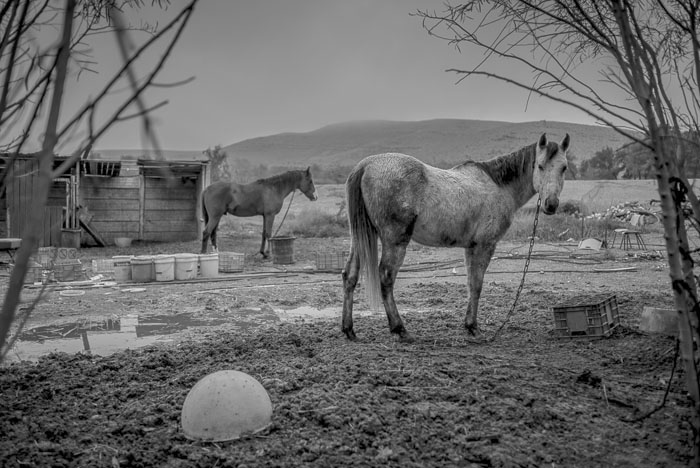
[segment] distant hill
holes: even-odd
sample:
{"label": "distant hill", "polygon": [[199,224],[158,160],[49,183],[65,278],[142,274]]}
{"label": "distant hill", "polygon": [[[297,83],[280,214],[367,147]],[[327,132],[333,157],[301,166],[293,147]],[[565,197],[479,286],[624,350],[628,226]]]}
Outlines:
{"label": "distant hill", "polygon": [[[134,159],[157,159],[155,151],[151,150],[129,149],[96,149],[92,154],[93,159],[111,160]],[[168,150],[162,150],[161,153],[165,160],[174,161],[203,161],[207,160],[202,151]]]}
{"label": "distant hill", "polygon": [[616,149],[630,141],[607,127],[548,121],[516,123],[495,121],[445,119],[432,120],[411,122],[389,121],[359,121],[329,125],[307,133],[285,133],[245,140],[222,148],[232,160],[244,158],[252,162],[288,166],[317,164],[321,166],[340,165],[350,165],[369,155],[386,152],[400,152],[412,155],[430,164],[449,162],[459,163],[467,159],[482,160],[508,153],[535,142],[544,131],[550,138],[559,141],[568,131],[572,140],[571,152],[579,163],[590,158],[606,146]]}
{"label": "distant hill", "polygon": [[[549,137],[558,141],[568,132],[572,140],[571,153],[579,163],[590,158],[607,146],[616,149],[631,142],[607,127],[551,121],[541,121],[517,123],[479,120],[436,119],[423,121],[362,121],[348,122],[330,125],[305,133],[284,133],[244,140],[222,148],[231,160],[246,159],[252,163],[283,166],[297,166],[317,164],[323,167],[353,165],[365,156],[386,152],[399,152],[409,154],[431,164],[462,162],[467,159],[482,160],[508,153],[535,142],[544,131]],[[93,155],[100,159],[157,159],[154,151],[131,149],[97,149]],[[173,161],[192,161],[207,160],[202,151],[162,150],[165,159]]]}

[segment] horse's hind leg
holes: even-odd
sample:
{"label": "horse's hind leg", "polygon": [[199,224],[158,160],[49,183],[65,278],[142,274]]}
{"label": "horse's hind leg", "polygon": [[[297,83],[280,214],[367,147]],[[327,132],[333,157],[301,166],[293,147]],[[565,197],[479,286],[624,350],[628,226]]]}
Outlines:
{"label": "horse's hind leg", "polygon": [[390,331],[399,336],[400,341],[411,341],[412,339],[406,330],[395,303],[393,292],[394,285],[398,271],[403,262],[408,242],[392,245],[390,242],[385,245],[383,241],[381,258],[379,266],[379,275],[381,286],[381,293],[382,299],[388,319]]}
{"label": "horse's hind leg", "polygon": [[205,254],[207,250],[207,243],[209,239],[209,235],[207,232],[206,228],[203,230],[202,237],[201,254]]}
{"label": "horse's hind leg", "polygon": [[206,255],[207,251],[207,242],[210,238],[214,250],[218,249],[217,248],[216,243],[216,233],[221,216],[209,217],[206,225],[202,235],[202,244],[201,253]]}
{"label": "horse's hind leg", "polygon": [[346,264],[342,274],[344,290],[344,296],[342,316],[342,330],[348,339],[355,340],[356,336],[353,329],[353,320],[352,316],[353,308],[353,298],[355,289],[359,278],[360,264],[359,256],[354,246],[352,246]]}
{"label": "horse's hind leg", "polygon": [[214,227],[211,233],[211,237],[210,237],[213,250],[214,253],[218,252],[217,238],[218,226],[218,222]]}
{"label": "horse's hind leg", "polygon": [[478,326],[477,320],[477,316],[479,301],[482,290],[484,276],[495,250],[495,244],[493,245],[480,245],[465,249],[465,263],[467,271],[469,295],[465,320],[464,325],[468,332],[477,337],[481,337],[481,332]]}

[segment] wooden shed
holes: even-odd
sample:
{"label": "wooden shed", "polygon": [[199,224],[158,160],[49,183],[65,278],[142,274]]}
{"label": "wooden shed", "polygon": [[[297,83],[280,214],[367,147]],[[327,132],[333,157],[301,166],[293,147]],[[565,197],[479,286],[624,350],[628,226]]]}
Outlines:
{"label": "wooden shed", "polygon": [[[201,192],[209,183],[209,167],[207,161],[158,161],[142,159],[125,160],[80,160],[67,173],[53,181],[47,205],[44,210],[44,230],[40,246],[112,245],[115,238],[125,237],[143,241],[186,241],[199,239],[202,229]],[[14,160],[9,168],[5,194],[5,230],[8,237],[22,237],[25,219],[37,173],[38,161],[32,157],[22,157]],[[55,164],[56,168],[65,158],[56,157]]]}

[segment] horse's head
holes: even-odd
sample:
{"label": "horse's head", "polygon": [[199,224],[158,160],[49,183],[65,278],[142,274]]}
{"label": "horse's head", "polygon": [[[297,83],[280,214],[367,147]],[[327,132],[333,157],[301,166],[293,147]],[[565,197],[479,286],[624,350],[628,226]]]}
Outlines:
{"label": "horse's head", "polygon": [[555,213],[559,204],[559,196],[563,188],[565,172],[567,168],[567,152],[569,148],[570,139],[567,133],[561,143],[548,142],[545,134],[542,134],[536,146],[536,158],[533,173],[533,186],[540,196],[544,213],[550,215]]}
{"label": "horse's head", "polygon": [[309,200],[314,201],[318,199],[316,192],[310,169],[309,166],[305,171],[301,171],[303,175],[298,187],[300,191],[306,195]]}

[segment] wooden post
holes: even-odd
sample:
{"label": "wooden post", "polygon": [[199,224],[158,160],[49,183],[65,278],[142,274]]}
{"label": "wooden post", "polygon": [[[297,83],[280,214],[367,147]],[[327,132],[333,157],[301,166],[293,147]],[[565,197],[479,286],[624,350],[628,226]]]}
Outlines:
{"label": "wooden post", "polygon": [[69,179],[60,178],[55,180],[63,180],[66,182],[65,189],[65,219],[62,225],[62,229],[70,229],[70,223],[71,213],[70,209],[71,205],[71,185]]}
{"label": "wooden post", "polygon": [[204,228],[205,227],[203,218],[202,201],[202,195],[204,190],[210,183],[210,178],[209,163],[203,163],[201,171],[197,179],[196,184],[197,199],[196,202],[196,212],[197,234],[197,239],[201,241]]}
{"label": "wooden post", "polygon": [[143,172],[139,170],[139,226],[138,239],[140,240],[144,238],[145,226],[145,178]]}

